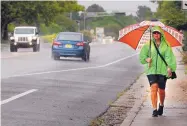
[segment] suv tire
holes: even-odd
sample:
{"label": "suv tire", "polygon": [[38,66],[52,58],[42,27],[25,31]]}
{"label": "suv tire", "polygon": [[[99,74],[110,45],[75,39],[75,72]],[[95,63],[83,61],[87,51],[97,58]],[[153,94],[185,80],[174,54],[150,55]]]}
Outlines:
{"label": "suv tire", "polygon": [[10,52],[17,52],[17,46],[16,46],[12,44],[10,44]]}
{"label": "suv tire", "polygon": [[53,59],[56,60],[60,60],[60,57],[58,56],[53,56]]}
{"label": "suv tire", "polygon": [[41,47],[37,44],[34,44],[33,47],[33,52],[39,52],[40,48]]}
{"label": "suv tire", "polygon": [[82,58],[82,60],[85,60],[83,61],[88,62],[90,57],[90,55],[86,52],[85,52]]}

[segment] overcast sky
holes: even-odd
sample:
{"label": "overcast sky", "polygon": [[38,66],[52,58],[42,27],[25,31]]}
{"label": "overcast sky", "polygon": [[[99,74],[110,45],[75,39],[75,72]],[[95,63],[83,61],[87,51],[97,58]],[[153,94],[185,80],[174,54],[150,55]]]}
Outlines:
{"label": "overcast sky", "polygon": [[153,12],[157,10],[156,9],[158,5],[155,3],[149,2],[148,0],[140,1],[141,0],[137,1],[133,0],[132,1],[128,0],[130,1],[122,0],[115,0],[117,1],[111,0],[77,0],[79,4],[83,5],[87,8],[89,6],[93,4],[97,4],[101,6],[107,11],[109,12],[114,11],[126,12],[127,14],[131,14],[131,12],[134,16],[135,15],[138,8],[138,6],[142,5],[142,6],[146,5],[144,6],[150,7]]}

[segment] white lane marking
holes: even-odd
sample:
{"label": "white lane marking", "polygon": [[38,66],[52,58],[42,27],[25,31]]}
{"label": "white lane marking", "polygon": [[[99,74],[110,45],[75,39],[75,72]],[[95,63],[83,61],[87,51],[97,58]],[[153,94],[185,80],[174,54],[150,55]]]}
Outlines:
{"label": "white lane marking", "polygon": [[13,96],[12,97],[5,100],[1,101],[1,105],[5,104],[9,102],[19,98],[31,93],[37,91],[39,89],[31,89],[33,90],[29,90],[23,93]]}
{"label": "white lane marking", "polygon": [[121,61],[132,57],[137,55],[138,54],[140,53],[135,53],[137,54],[134,54],[130,56],[125,57],[112,62],[101,66],[99,67],[106,67]]}
{"label": "white lane marking", "polygon": [[92,46],[107,45],[114,44],[116,42],[109,42],[111,43],[107,42],[109,43],[103,42],[95,42],[88,44]]}
{"label": "white lane marking", "polygon": [[63,72],[74,71],[79,70],[92,69],[106,67],[121,61],[132,57],[137,55],[138,54],[140,53],[135,53],[137,54],[134,54],[130,56],[125,57],[117,60],[110,63],[108,63],[104,65],[89,67],[78,68],[72,69],[62,70],[52,71],[40,72],[36,73],[32,73],[20,75],[15,75],[7,77],[4,77],[3,79],[15,77],[17,77],[29,76],[36,75],[46,74],[55,73]]}

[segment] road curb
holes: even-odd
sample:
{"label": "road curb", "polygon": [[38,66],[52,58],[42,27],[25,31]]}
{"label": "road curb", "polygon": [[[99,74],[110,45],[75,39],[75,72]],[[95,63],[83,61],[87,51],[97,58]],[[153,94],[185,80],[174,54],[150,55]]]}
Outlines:
{"label": "road curb", "polygon": [[2,44],[1,42],[0,49],[1,51],[5,49],[9,48],[9,44]]}
{"label": "road curb", "polygon": [[141,109],[141,107],[143,104],[145,100],[144,98],[143,98],[139,100],[135,102],[135,103],[133,107],[127,114],[127,116],[123,122],[120,126],[131,126],[132,123],[137,115]]}
{"label": "road curb", "polygon": [[[128,112],[126,118],[125,118],[120,126],[131,126],[132,123],[137,115],[141,109],[141,106],[142,108],[144,102],[146,101],[148,94],[146,90],[148,90],[148,86],[149,86],[147,83],[147,81],[145,77],[145,74],[142,74],[138,80],[137,78],[137,80],[133,85],[133,86],[131,90],[135,90],[139,89],[138,91],[135,91],[135,95],[134,93],[136,100],[135,98],[135,102],[133,106]],[[143,85],[144,87],[140,89],[139,87],[141,87]]]}

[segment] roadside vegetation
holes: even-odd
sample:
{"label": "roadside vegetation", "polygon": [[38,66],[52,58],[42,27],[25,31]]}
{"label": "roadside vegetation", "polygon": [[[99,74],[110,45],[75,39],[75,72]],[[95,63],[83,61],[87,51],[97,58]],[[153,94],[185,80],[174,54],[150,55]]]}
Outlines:
{"label": "roadside vegetation", "polygon": [[184,36],[182,50],[183,50],[182,54],[183,52],[183,61],[186,65],[186,74],[187,72],[187,12],[182,10],[181,7],[181,1],[159,1],[157,2],[159,6],[158,7],[157,12],[155,14],[157,18],[162,19],[161,21],[167,25],[171,26],[179,30],[182,30]]}
{"label": "roadside vegetation", "polygon": [[40,30],[40,35],[48,35],[56,33],[60,31],[68,30],[75,31],[76,31],[77,24],[76,21],[70,19],[70,13],[68,12],[74,12],[83,11],[85,10],[84,6],[78,5],[77,1],[2,1],[1,4],[1,22],[2,20],[1,27],[2,31],[1,33],[2,39],[7,40],[8,38],[8,32],[12,32],[15,26],[26,25],[32,25],[37,26]]}
{"label": "roadside vegetation", "polygon": [[[150,7],[143,6],[139,6],[135,16],[130,14],[129,16],[124,12],[113,12],[112,16],[111,13],[107,13],[104,8],[99,5],[95,4],[92,5],[87,8],[81,5],[79,5],[77,1],[2,1],[2,6],[1,10],[2,14],[2,21],[1,26],[2,30],[1,35],[3,40],[8,40],[8,33],[13,31],[15,26],[26,25],[34,25],[38,27],[40,31],[40,35],[50,42],[54,36],[59,32],[68,31],[80,31],[86,34],[89,39],[93,39],[95,34],[87,33],[91,30],[95,30],[96,27],[104,27],[105,31],[104,31],[106,36],[113,36],[117,41],[119,30],[128,25],[145,20],[149,20],[154,18],[161,19],[161,21],[167,25],[169,25],[183,31],[187,30],[187,14],[181,10],[181,1],[162,1],[154,2],[159,5],[156,13],[151,11]],[[98,14],[98,16],[89,16],[93,12]],[[183,49],[187,51],[187,41]],[[86,12],[85,14],[78,12]]]}
{"label": "roadside vegetation", "polygon": [[[149,19],[152,14],[151,9],[145,6],[139,6],[138,10],[137,12],[138,16],[128,15],[124,12],[123,13],[119,12],[113,12],[113,15],[106,12],[104,8],[96,4],[94,4],[86,8],[84,6],[80,5],[75,1],[2,1],[2,6],[1,10],[2,14],[2,21],[1,26],[2,30],[1,35],[3,40],[8,40],[8,33],[13,32],[14,27],[22,25],[33,25],[38,27],[40,31],[40,35],[50,42],[54,36],[59,32],[68,31],[79,31],[83,33],[87,36],[89,40],[94,38],[95,33],[88,33],[91,29],[95,30],[96,27],[104,27],[106,36],[111,36],[117,39],[119,30],[126,26],[137,22],[143,19]],[[94,17],[88,15],[93,12],[99,12],[98,16]],[[85,12],[85,18],[83,12],[87,11]],[[104,15],[101,13],[105,13]]]}
{"label": "roadside vegetation", "polygon": [[[126,26],[145,20],[149,20],[155,18],[160,19],[165,24],[173,27],[179,30],[182,30],[184,34],[183,48],[184,54],[183,60],[186,64],[187,38],[187,13],[181,10],[181,1],[158,1],[154,3],[158,4],[157,12],[152,12],[150,8],[145,6],[139,6],[135,16],[130,14],[129,16],[124,12],[113,12],[113,14],[107,13],[104,8],[99,5],[95,4],[92,5],[87,8],[81,5],[79,5],[77,1],[2,1],[1,14],[2,21],[1,26],[2,32],[1,30],[2,42],[6,43],[8,39],[8,33],[13,32],[14,26],[27,25],[33,25],[38,27],[40,31],[40,34],[46,42],[52,42],[52,39],[56,36],[58,32],[69,31],[79,31],[83,33],[87,38],[90,42],[93,38],[94,40],[95,32],[91,34],[90,30],[95,30],[96,27],[104,27],[104,31],[106,36],[113,36],[117,41],[119,30]],[[95,17],[88,15],[93,12],[100,15]],[[86,12],[85,14],[78,12]]]}

